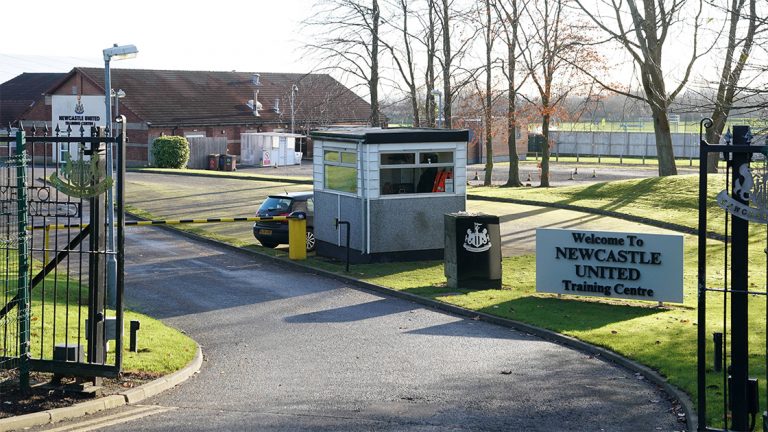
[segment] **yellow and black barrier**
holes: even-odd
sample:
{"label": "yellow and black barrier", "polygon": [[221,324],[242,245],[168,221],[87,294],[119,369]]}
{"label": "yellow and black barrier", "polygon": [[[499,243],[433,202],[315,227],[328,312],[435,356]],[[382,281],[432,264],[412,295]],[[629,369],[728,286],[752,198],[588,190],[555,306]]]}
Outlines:
{"label": "yellow and black barrier", "polygon": [[287,221],[290,219],[295,219],[288,216],[273,216],[271,217],[247,217],[225,218],[188,219],[170,220],[158,220],[136,221],[126,221],[124,226],[135,226],[158,225],[186,224],[195,223],[218,223],[241,222],[248,222],[271,221],[277,222],[282,221]]}
{"label": "yellow and black barrier", "polygon": [[[164,220],[128,221],[124,222],[125,226],[141,226],[164,225],[206,223],[258,222],[261,221],[268,221],[275,222],[288,221],[289,237],[289,258],[293,260],[301,260],[306,259],[306,216],[302,213],[296,213],[295,215],[287,216],[247,217],[223,218],[190,219]],[[72,228],[86,228],[89,224],[50,224],[42,226],[32,226],[26,227],[30,230],[45,230],[44,240],[46,253],[47,254],[50,230]],[[45,258],[47,263],[47,255]]]}

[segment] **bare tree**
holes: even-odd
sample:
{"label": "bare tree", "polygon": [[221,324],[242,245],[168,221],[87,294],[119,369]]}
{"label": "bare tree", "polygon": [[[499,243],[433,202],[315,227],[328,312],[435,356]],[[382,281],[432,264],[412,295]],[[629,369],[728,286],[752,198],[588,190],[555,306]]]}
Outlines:
{"label": "bare tree", "polygon": [[[702,0],[698,0],[698,11],[692,23],[692,53],[678,85],[669,93],[662,65],[662,50],[672,27],[683,22],[680,17],[689,0],[643,0],[639,9],[637,0],[601,0],[596,4],[592,2],[588,4],[583,0],[575,0],[584,13],[602,30],[608,35],[609,39],[618,42],[631,56],[639,74],[644,95],[622,90],[593,75],[593,78],[606,89],[622,94],[628,97],[641,99],[649,105],[654,122],[654,129],[660,176],[676,175],[677,171],[674,156],[667,109],[687,83],[693,66],[701,54],[697,51],[698,33],[700,25],[699,19],[702,9]],[[604,16],[601,11],[609,11],[613,16]]]}
{"label": "bare tree", "polygon": [[521,34],[525,38],[521,42],[523,47],[522,56],[526,69],[538,92],[538,107],[542,122],[542,133],[543,137],[541,167],[541,187],[549,187],[550,121],[557,108],[566,97],[584,85],[580,71],[590,69],[599,61],[599,57],[591,47],[590,41],[582,27],[568,16],[566,5],[570,0],[532,0],[524,7],[527,18],[536,25],[525,26]]}
{"label": "bare tree", "polygon": [[[719,143],[726,122],[738,91],[739,82],[745,67],[751,59],[751,53],[756,32],[761,23],[757,17],[756,0],[731,0],[729,7],[726,11],[728,18],[728,35],[724,58],[712,114],[713,126],[706,130],[706,141],[712,143]],[[708,158],[707,169],[709,173],[716,173],[718,169],[719,154],[711,153]],[[739,55],[735,56],[738,49]]]}
{"label": "bare tree", "polygon": [[493,122],[493,100],[492,77],[493,61],[492,56],[494,41],[496,37],[496,33],[495,28],[496,24],[492,19],[491,13],[492,9],[490,0],[485,0],[484,9],[484,19],[479,19],[484,29],[483,39],[485,51],[485,61],[482,68],[485,74],[485,92],[480,92],[483,111],[485,131],[486,160],[484,180],[484,185],[489,187],[492,183],[493,157],[493,136],[492,132]]}
{"label": "bare tree", "polygon": [[496,38],[497,31],[496,26],[499,24],[491,19],[491,0],[485,0],[483,9],[476,10],[478,14],[477,19],[478,27],[483,29],[483,36],[484,60],[481,66],[477,69],[478,75],[483,74],[485,77],[485,88],[481,90],[481,83],[476,78],[473,81],[479,101],[482,108],[485,143],[477,143],[480,145],[485,145],[485,177],[482,184],[489,187],[492,183],[493,173],[493,104],[494,100],[493,87],[493,44]]}
{"label": "bare tree", "polygon": [[[412,111],[413,125],[418,127],[420,124],[419,105],[418,100],[414,54],[411,42],[414,36],[409,32],[409,21],[412,13],[410,9],[408,0],[396,0],[396,8],[399,15],[388,21],[395,29],[400,36],[399,40],[402,45],[398,47],[382,39],[382,43],[390,53],[400,75],[407,88],[406,92],[410,101]],[[398,25],[397,20],[398,17],[400,21]]]}
{"label": "bare tree", "polygon": [[436,7],[436,0],[427,0],[427,21],[421,24],[425,30],[425,36],[426,56],[427,62],[425,72],[426,105],[425,110],[426,122],[428,127],[436,127],[435,120],[436,105],[433,91],[435,88],[436,79],[435,70],[435,60],[437,51],[436,34],[435,30],[437,26]]}
{"label": "bare tree", "polygon": [[371,114],[369,121],[371,126],[380,126],[380,112],[378,92],[379,82],[379,27],[381,23],[381,14],[378,0],[367,2],[356,0],[320,0],[315,5],[320,8],[315,14],[304,22],[308,27],[316,29],[317,42],[308,44],[306,48],[319,52],[322,69],[335,69],[352,76],[366,85],[370,96]]}
{"label": "bare tree", "polygon": [[504,186],[511,187],[518,187],[522,186],[519,176],[519,156],[517,152],[516,141],[518,127],[517,122],[517,104],[518,92],[525,80],[517,81],[518,45],[518,32],[521,14],[521,10],[519,6],[520,0],[500,0],[495,3],[495,8],[500,21],[507,50],[506,68],[502,68],[508,84],[507,139],[509,162],[508,179]]}
{"label": "bare tree", "polygon": [[[473,5],[467,11],[456,6],[454,0],[439,0],[436,4],[438,11],[437,15],[442,41],[441,57],[436,57],[440,62],[443,83],[443,108],[442,113],[445,119],[444,125],[448,129],[452,128],[452,110],[454,97],[467,85],[472,82],[473,77],[461,68],[461,62],[467,54],[467,50],[471,47],[477,33],[481,30],[480,26],[473,28],[465,25],[472,22],[471,18]],[[460,25],[464,25],[461,31],[457,31]],[[454,45],[454,39],[458,44]],[[464,71],[463,75],[460,71]]]}

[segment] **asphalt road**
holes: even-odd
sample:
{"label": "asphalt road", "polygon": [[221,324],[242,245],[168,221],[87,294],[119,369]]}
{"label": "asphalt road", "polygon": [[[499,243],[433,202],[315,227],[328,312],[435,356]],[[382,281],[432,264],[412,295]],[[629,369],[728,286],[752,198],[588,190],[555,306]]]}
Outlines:
{"label": "asphalt road", "polygon": [[[127,297],[129,306],[185,331],[201,344],[205,357],[201,372],[180,386],[138,405],[102,414],[89,428],[114,431],[183,431],[234,430],[287,431],[670,431],[682,429],[663,393],[630,372],[584,354],[506,328],[436,312],[413,303],[351,288],[341,282],[308,272],[296,272],[282,264],[196,242],[152,227],[128,229]],[[133,421],[114,420],[119,414]]]}

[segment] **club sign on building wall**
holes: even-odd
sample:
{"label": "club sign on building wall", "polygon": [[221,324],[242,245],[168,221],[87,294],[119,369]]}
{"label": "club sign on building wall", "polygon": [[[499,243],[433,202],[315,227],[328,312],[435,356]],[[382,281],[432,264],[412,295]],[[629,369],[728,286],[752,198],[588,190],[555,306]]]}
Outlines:
{"label": "club sign on building wall", "polygon": [[683,236],[674,235],[555,229],[537,229],[536,240],[536,288],[538,292],[679,303],[683,303]]}
{"label": "club sign on building wall", "polygon": [[[52,95],[52,128],[54,131],[58,125],[61,136],[67,136],[67,127],[71,127],[71,136],[76,137],[80,137],[80,127],[84,128],[86,136],[90,136],[90,129],[94,126],[105,126],[104,118],[105,114],[105,101],[104,96],[64,95]],[[57,161],[63,161],[65,153],[69,153],[75,159],[77,159],[77,144],[73,144],[61,143],[56,153]]]}

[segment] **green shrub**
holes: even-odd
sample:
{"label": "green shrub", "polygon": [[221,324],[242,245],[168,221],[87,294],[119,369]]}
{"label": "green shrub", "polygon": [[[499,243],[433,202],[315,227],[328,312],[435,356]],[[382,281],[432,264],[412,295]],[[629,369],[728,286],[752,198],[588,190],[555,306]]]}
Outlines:
{"label": "green shrub", "polygon": [[153,141],[152,152],[155,166],[162,168],[174,168],[181,169],[186,167],[190,154],[189,143],[185,137],[179,136],[165,136],[157,138]]}

